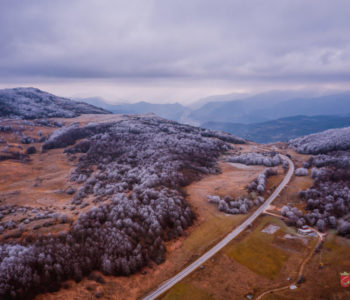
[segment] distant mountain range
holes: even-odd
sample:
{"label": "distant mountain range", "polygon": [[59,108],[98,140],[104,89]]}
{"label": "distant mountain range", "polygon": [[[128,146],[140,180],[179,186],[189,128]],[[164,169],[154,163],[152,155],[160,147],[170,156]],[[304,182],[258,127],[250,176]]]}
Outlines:
{"label": "distant mountain range", "polygon": [[[109,104],[99,98],[88,98],[75,101],[50,94],[35,88],[17,88],[0,90],[0,116],[13,116],[27,119],[57,117],[72,117],[82,114],[102,114],[107,113],[130,114],[138,114],[153,113],[161,117],[183,123],[204,127],[209,129],[220,130],[260,143],[266,143],[280,141],[285,141],[305,135],[329,129],[350,126],[350,92],[324,95],[320,96],[311,91],[302,92],[278,91],[264,93],[251,96],[235,94],[219,96],[213,96],[203,99],[190,107],[184,106],[178,103],[170,104],[154,104],[146,102],[115,104]],[[239,99],[241,95],[244,99]]]}
{"label": "distant mountain range", "polygon": [[110,104],[99,98],[84,98],[79,100],[106,109],[115,113],[127,114],[152,112],[162,117],[177,121],[183,120],[185,115],[188,122],[196,123],[198,125],[209,122],[223,122],[247,124],[261,122],[299,115],[311,116],[326,115],[350,115],[350,92],[318,96],[318,93],[311,91],[272,91],[250,96],[244,95],[236,94],[213,96],[205,98],[187,107],[178,103],[170,104],[154,104],[146,102],[114,104]]}
{"label": "distant mountain range", "polygon": [[165,118],[180,122],[228,132],[261,143],[284,141],[307,134],[318,132],[328,129],[342,127],[350,125],[350,92],[321,95],[317,92],[309,90],[301,91],[273,91],[249,96],[245,94],[235,94],[212,96],[203,99],[187,107],[178,103],[172,104],[154,104],[146,102],[141,102],[130,104],[109,104],[98,98],[79,99],[113,112],[122,114],[145,113],[151,112]]}
{"label": "distant mountain range", "polygon": [[219,122],[242,123],[246,124],[260,122],[298,115],[316,116],[317,115],[350,115],[350,92],[322,96],[298,97],[293,93],[281,92],[273,92],[255,95],[241,100],[237,100],[221,102],[210,102],[196,110],[192,111],[189,117],[197,121],[201,124],[208,122]]}
{"label": "distant mountain range", "polygon": [[247,124],[223,122],[208,122],[201,124],[202,127],[211,129],[224,131],[241,137],[250,140],[260,143],[269,143],[281,141],[287,141],[302,136],[323,131],[328,129],[345,127],[350,126],[350,117],[332,116],[322,115],[324,116],[295,116],[264,122]]}
{"label": "distant mountain range", "polygon": [[184,106],[178,103],[170,104],[154,104],[146,102],[131,103],[113,104],[106,103],[102,99],[98,98],[84,98],[79,100],[105,109],[114,113],[121,114],[136,114],[153,113],[161,117],[172,120],[176,121],[180,121],[181,118],[188,109]]}

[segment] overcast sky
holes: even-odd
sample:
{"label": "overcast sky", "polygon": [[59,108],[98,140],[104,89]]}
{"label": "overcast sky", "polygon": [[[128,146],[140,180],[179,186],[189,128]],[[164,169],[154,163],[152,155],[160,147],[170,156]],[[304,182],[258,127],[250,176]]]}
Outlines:
{"label": "overcast sky", "polygon": [[350,81],[350,1],[296,0],[226,0],[142,0],[138,1],[96,0],[50,0],[2,0],[0,4],[0,87],[35,86],[63,96],[101,96],[111,101],[132,100],[147,100],[155,102],[189,102],[208,95],[242,92],[253,92],[272,89],[333,88],[346,89]]}

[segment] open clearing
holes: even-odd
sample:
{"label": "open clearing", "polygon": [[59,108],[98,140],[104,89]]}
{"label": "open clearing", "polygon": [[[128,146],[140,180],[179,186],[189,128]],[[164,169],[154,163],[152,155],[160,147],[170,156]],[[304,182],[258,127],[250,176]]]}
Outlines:
{"label": "open clearing", "polygon": [[[281,285],[282,282],[286,284],[297,276],[297,268],[308,253],[314,245],[317,239],[307,238],[308,242],[306,246],[302,241],[296,243],[294,247],[289,249],[285,243],[283,237],[287,233],[294,236],[299,239],[294,228],[287,227],[282,221],[277,218],[270,216],[262,216],[254,223],[252,228],[247,230],[211,259],[211,260],[204,264],[204,268],[196,270],[164,295],[161,299],[181,299],[177,298],[181,294],[184,300],[189,296],[186,289],[182,289],[183,284],[194,286],[214,299],[242,299],[248,294],[256,295],[267,288]],[[267,234],[260,230],[271,224],[281,228],[273,234]]]}
{"label": "open clearing", "polygon": [[[338,299],[345,300],[350,299],[350,289],[341,287],[340,282],[340,273],[345,271],[349,272],[350,268],[350,243],[348,239],[337,236],[334,231],[330,231],[328,235],[321,251],[313,256],[305,268],[304,272],[306,280],[298,289],[292,291],[288,290],[282,291],[275,294],[266,295],[263,299],[265,300],[280,299],[304,299],[311,300],[318,299],[322,300],[331,299]],[[324,267],[320,268],[320,263],[322,263]]]}
{"label": "open clearing", "polygon": [[273,234],[280,229],[280,227],[272,224],[269,224],[269,225],[262,229],[262,232],[270,234]]}

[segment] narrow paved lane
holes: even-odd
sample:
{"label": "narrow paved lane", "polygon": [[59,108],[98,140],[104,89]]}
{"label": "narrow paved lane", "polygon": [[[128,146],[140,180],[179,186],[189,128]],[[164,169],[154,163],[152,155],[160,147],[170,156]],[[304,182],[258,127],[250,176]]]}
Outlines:
{"label": "narrow paved lane", "polygon": [[195,261],[180,272],[168,280],[162,283],[160,286],[145,297],[144,300],[149,300],[154,299],[158,297],[199,267],[224,247],[232,240],[247,228],[279,195],[283,189],[289,182],[294,173],[294,164],[288,157],[281,155],[284,159],[288,161],[289,165],[289,170],[285,177],[281,183],[271,195],[252,215],[230,233],[222,240],[212,248],[205,253]]}

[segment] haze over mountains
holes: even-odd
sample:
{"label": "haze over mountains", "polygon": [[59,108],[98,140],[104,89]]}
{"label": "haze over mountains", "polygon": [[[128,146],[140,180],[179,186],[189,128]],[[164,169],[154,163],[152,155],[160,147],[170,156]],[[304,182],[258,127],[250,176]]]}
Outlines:
{"label": "haze over mountains", "polygon": [[280,141],[286,141],[292,138],[328,129],[349,126],[350,122],[350,92],[334,93],[323,95],[314,91],[272,91],[250,96],[243,94],[222,95],[207,97],[188,107],[182,105],[178,103],[170,104],[154,104],[146,102],[116,104],[118,105],[109,104],[98,98],[90,98],[81,100],[116,113],[122,113],[127,114],[152,112],[162,117],[177,121],[194,125],[199,125],[207,128],[229,132],[257,142],[264,143]]}
{"label": "haze over mountains", "polygon": [[133,103],[111,104],[105,102],[101,99],[97,97],[92,98],[85,98],[80,100],[92,105],[97,106],[117,114],[132,114],[153,113],[164,118],[170,119],[175,121],[179,121],[184,113],[187,109],[186,107],[178,103],[170,104],[155,104],[142,101],[143,102]]}
{"label": "haze over mountains", "polygon": [[231,133],[259,143],[269,143],[281,141],[287,141],[291,139],[325,130],[335,128],[340,128],[350,126],[350,117],[335,116],[329,115],[308,116],[302,115],[298,115],[296,116],[289,117],[263,122],[247,124],[224,122],[207,122],[200,125],[203,127],[215,130],[219,130]]}
{"label": "haze over mountains", "polygon": [[[84,114],[114,113],[119,114],[136,114],[153,113],[161,117],[182,123],[199,126],[210,129],[223,131],[260,143],[265,143],[285,141],[305,135],[329,129],[350,126],[350,92],[318,96],[316,92],[309,91],[303,92],[276,91],[259,94],[239,99],[237,94],[212,96],[199,101],[190,107],[177,103],[157,104],[146,102],[114,104],[108,103],[97,97],[93,98],[79,99],[81,101],[72,101],[66,98],[59,97],[35,88],[17,88],[0,90],[0,115],[6,115],[19,116],[26,119],[36,119],[38,115],[48,117],[72,117]],[[228,100],[231,96],[235,100]]]}

